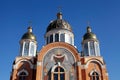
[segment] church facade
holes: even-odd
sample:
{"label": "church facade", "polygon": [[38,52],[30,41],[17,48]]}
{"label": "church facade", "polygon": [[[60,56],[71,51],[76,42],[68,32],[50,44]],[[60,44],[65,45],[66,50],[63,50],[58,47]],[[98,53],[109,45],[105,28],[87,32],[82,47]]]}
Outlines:
{"label": "church facade", "polygon": [[109,80],[108,78],[108,74],[106,69],[106,65],[103,58],[100,54],[99,42],[96,35],[93,33],[89,25],[87,28],[87,30],[83,37],[81,44],[82,46],[82,50],[80,51],[75,47],[74,42],[74,35],[71,27],[69,23],[62,18],[62,14],[63,13],[59,12],[57,14],[57,19],[51,22],[48,26],[46,30],[45,37],[45,44],[39,52],[37,52],[37,41],[35,36],[32,31],[32,27],[28,27],[28,31],[23,35],[20,41],[20,52],[19,56],[16,57],[13,63],[12,71],[11,73],[10,80]]}

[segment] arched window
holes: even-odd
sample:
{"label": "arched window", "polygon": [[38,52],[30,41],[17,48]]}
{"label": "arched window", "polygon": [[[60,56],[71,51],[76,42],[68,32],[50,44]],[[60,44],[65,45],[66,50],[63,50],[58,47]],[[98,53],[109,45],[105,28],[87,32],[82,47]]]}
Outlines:
{"label": "arched window", "polygon": [[24,69],[20,71],[19,71],[17,75],[18,75],[19,80],[27,80],[28,72]]}
{"label": "arched window", "polygon": [[91,80],[101,80],[99,78],[99,74],[95,71],[93,71],[91,75]]}
{"label": "arched window", "polygon": [[25,72],[21,72],[19,75],[19,80],[26,80],[27,74]]}
{"label": "arched window", "polygon": [[61,67],[59,66],[55,68],[53,74],[53,80],[65,80],[65,70]]}

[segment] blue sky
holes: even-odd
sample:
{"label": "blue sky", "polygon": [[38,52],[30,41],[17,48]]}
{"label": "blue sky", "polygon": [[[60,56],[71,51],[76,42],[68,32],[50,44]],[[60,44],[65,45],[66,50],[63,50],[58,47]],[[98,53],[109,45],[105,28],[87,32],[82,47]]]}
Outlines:
{"label": "blue sky", "polygon": [[120,70],[119,68],[120,64],[120,46],[119,48],[120,42],[120,1],[118,0],[0,0],[0,51],[0,55],[1,53],[0,60],[0,65],[1,63],[0,70],[0,80],[9,80],[10,76],[10,72],[12,71],[12,64],[15,58],[15,57],[19,55],[19,42],[23,34],[27,31],[27,27],[29,26],[29,21],[33,21],[32,22],[33,31],[37,38],[38,44],[38,52],[44,44],[44,35],[46,31],[47,26],[49,25],[50,21],[56,19],[56,13],[59,11],[58,8],[60,5],[62,8],[61,10],[63,14],[63,19],[67,20],[71,25],[75,36],[75,44],[79,50],[80,52],[81,50],[81,45],[82,37],[86,31],[87,22],[89,21],[92,28],[92,30],[97,36],[100,42],[101,54],[104,58],[105,62],[106,62],[110,80],[120,80],[119,74]]}

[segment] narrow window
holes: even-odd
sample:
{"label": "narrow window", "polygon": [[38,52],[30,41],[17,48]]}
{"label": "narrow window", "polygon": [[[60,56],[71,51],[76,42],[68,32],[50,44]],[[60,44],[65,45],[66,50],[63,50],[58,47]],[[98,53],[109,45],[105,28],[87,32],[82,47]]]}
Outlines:
{"label": "narrow window", "polygon": [[70,37],[70,44],[72,44],[72,37]]}
{"label": "narrow window", "polygon": [[95,54],[95,50],[94,43],[92,40],[90,43],[90,52],[91,56],[97,56]]}
{"label": "narrow window", "polygon": [[53,35],[50,35],[50,43],[54,42],[53,41]]}
{"label": "narrow window", "polygon": [[33,42],[31,42],[30,51],[30,56],[34,56],[35,52],[35,46]]}
{"label": "narrow window", "polygon": [[98,43],[95,43],[96,51],[96,56],[100,56],[100,52],[99,45]]}
{"label": "narrow window", "polygon": [[57,34],[59,33],[55,34],[55,42],[58,42],[59,40],[59,34]]}
{"label": "narrow window", "polygon": [[21,72],[19,75],[19,80],[26,80],[27,74],[25,72]]}
{"label": "narrow window", "polygon": [[47,39],[47,43],[46,41],[47,45],[49,43],[48,40],[48,36]]}
{"label": "narrow window", "polygon": [[98,73],[94,71],[91,76],[91,80],[99,80],[99,74]]}
{"label": "narrow window", "polygon": [[54,80],[65,80],[65,70],[62,68],[58,66],[59,67],[56,67],[53,73],[53,76]]}
{"label": "narrow window", "polygon": [[60,40],[61,42],[65,42],[65,35],[63,34],[60,35]]}
{"label": "narrow window", "polygon": [[21,44],[20,49],[20,56],[22,56],[23,50],[23,44]]}
{"label": "narrow window", "polygon": [[25,42],[24,49],[24,56],[27,56],[29,52],[29,42]]}
{"label": "narrow window", "polygon": [[88,43],[85,43],[84,46],[84,54],[85,56],[89,56],[88,51]]}

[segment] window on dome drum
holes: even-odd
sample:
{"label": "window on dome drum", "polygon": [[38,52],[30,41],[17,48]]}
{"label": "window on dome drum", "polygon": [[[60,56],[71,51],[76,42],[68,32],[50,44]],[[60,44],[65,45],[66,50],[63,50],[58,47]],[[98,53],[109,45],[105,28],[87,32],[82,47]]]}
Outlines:
{"label": "window on dome drum", "polygon": [[91,80],[101,80],[99,78],[99,74],[98,73],[94,71],[91,76]]}
{"label": "window on dome drum", "polygon": [[19,80],[27,80],[26,77],[27,79],[27,74],[25,72],[21,72],[19,75]]}
{"label": "window on dome drum", "polygon": [[58,66],[59,67],[56,67],[53,73],[53,79],[56,80],[65,80],[65,70],[62,68]]}
{"label": "window on dome drum", "polygon": [[53,42],[53,35],[50,35],[50,43]]}
{"label": "window on dome drum", "polygon": [[85,56],[89,56],[88,51],[88,43],[85,43],[84,46],[84,54]]}
{"label": "window on dome drum", "polygon": [[98,43],[95,43],[96,51],[96,56],[100,56],[100,52],[99,45]]}
{"label": "window on dome drum", "polygon": [[20,55],[22,55],[23,49],[23,44],[21,44],[20,49]]}
{"label": "window on dome drum", "polygon": [[47,37],[47,45],[49,42],[49,37]]}
{"label": "window on dome drum", "polygon": [[30,52],[30,56],[34,56],[35,48],[34,44],[35,43],[31,42]]}
{"label": "window on dome drum", "polygon": [[29,42],[25,42],[24,49],[24,56],[27,56],[29,52]]}
{"label": "window on dome drum", "polygon": [[65,42],[65,35],[63,34],[60,35],[60,40],[61,42]]}
{"label": "window on dome drum", "polygon": [[70,37],[70,44],[72,44],[72,37]]}
{"label": "window on dome drum", "polygon": [[55,34],[55,42],[58,42],[59,40],[59,34],[57,34],[59,33]]}
{"label": "window on dome drum", "polygon": [[95,54],[95,50],[94,43],[92,40],[90,43],[90,55],[93,56],[97,56]]}

